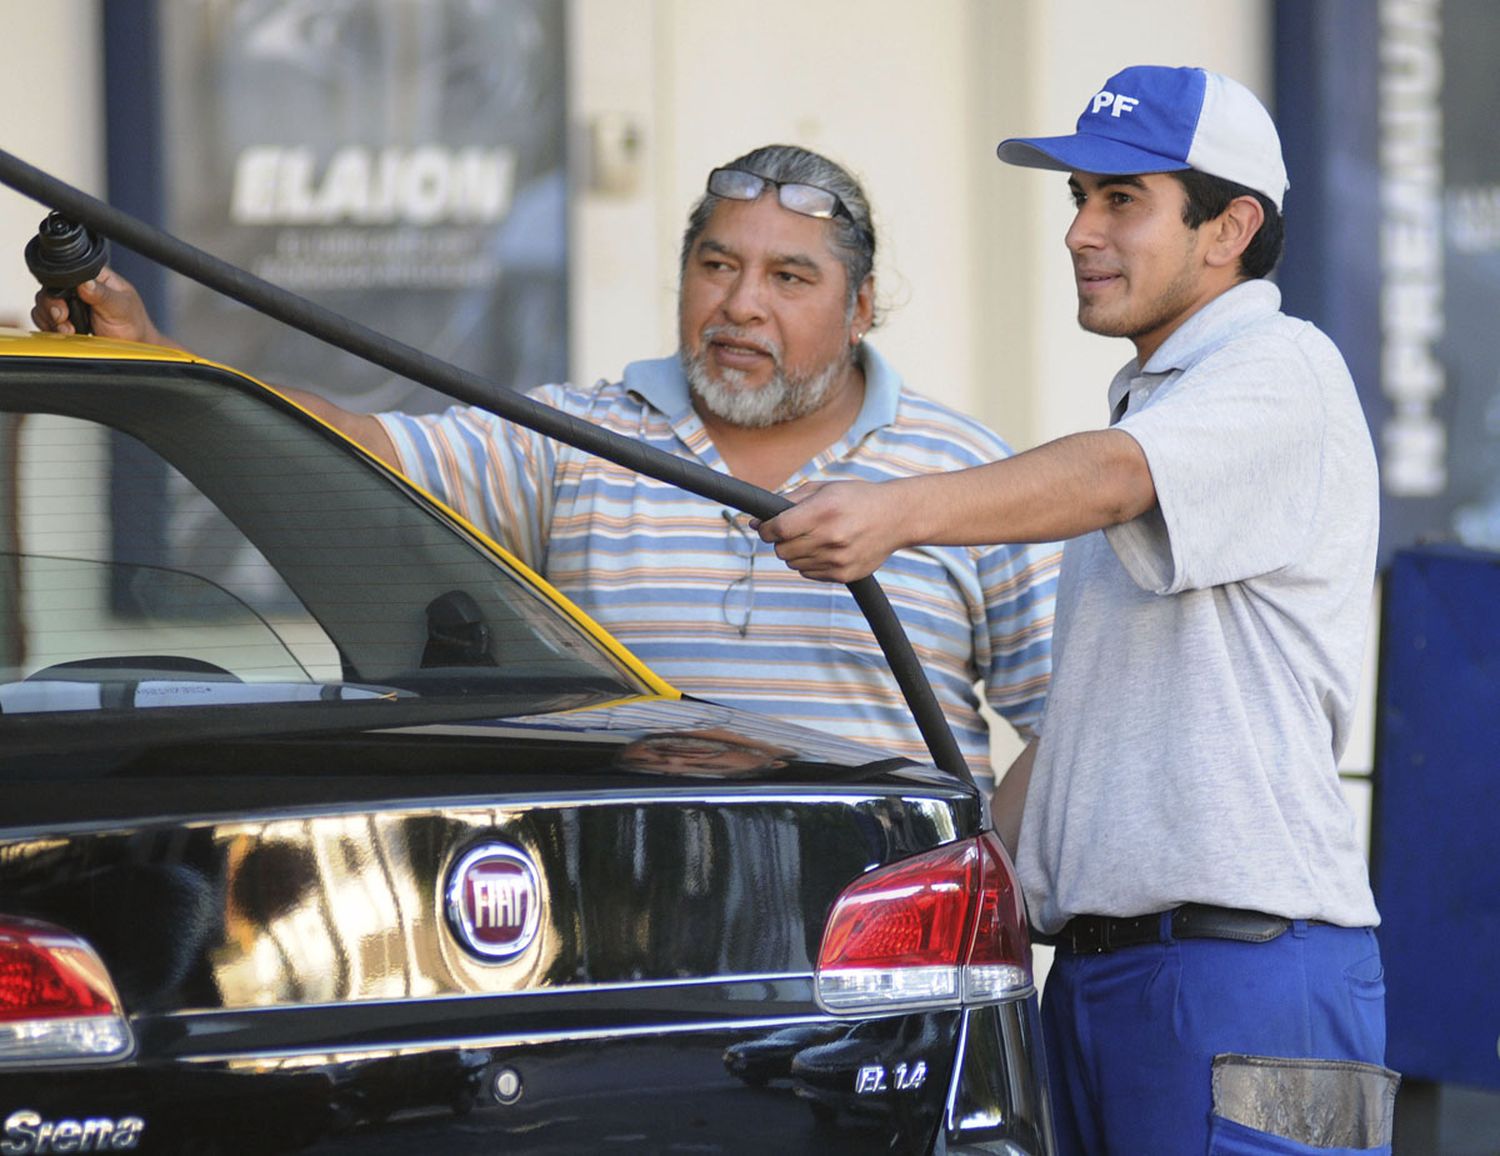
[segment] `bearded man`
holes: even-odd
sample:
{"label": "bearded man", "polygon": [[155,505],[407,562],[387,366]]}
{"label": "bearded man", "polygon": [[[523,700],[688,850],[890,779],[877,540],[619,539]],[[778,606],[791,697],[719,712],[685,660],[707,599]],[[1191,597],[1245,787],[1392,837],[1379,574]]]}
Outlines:
{"label": "bearded man", "polygon": [[[619,382],[542,386],[530,395],[577,417],[773,491],[787,492],[812,482],[885,479],[967,468],[1011,455],[1007,444],[982,425],[910,390],[864,337],[875,324],[875,233],[865,192],[842,166],[802,148],[773,144],[713,170],[686,227],[681,253],[678,354],[628,365]],[[744,514],[549,439],[476,407],[456,407],[436,415],[354,414],[313,395],[287,391],[298,402],[411,477],[543,575],[661,675],[690,694],[867,741],[925,761],[926,747],[856,603],[846,589],[804,580],[778,564]],[[977,780],[989,786],[988,731],[975,689],[1026,739],[1040,716],[1051,668],[1050,639],[1059,555],[1053,547],[1011,544],[980,548],[924,547],[898,552],[879,575]],[[165,343],[127,283],[108,270],[79,289],[99,335]],[[68,331],[55,299],[40,295],[33,317],[40,328]]]}

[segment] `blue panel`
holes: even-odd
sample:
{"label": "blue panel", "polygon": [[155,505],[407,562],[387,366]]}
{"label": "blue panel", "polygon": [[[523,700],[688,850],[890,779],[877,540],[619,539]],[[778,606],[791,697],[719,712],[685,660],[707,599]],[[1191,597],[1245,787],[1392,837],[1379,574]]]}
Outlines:
{"label": "blue panel", "polygon": [[[126,4],[103,6],[106,161],[109,203],[160,228],[165,218],[161,148],[163,131],[162,124],[158,0]],[[112,254],[112,265],[136,287],[153,318],[166,333],[174,330],[166,310],[165,270],[118,244]]]}
{"label": "blue panel", "polygon": [[[1376,429],[1390,407],[1381,390],[1381,301],[1378,92],[1381,35],[1379,6],[1362,0],[1277,0],[1275,7],[1275,114],[1290,182],[1284,207],[1286,245],[1276,276],[1287,314],[1312,321],[1333,340],[1345,357],[1369,422]],[[1416,534],[1392,515],[1389,501],[1383,494],[1381,560],[1386,562],[1393,544],[1409,545]]]}
{"label": "blue panel", "polygon": [[[130,4],[112,4],[103,6],[106,167],[109,203],[159,227],[164,223],[164,200],[161,161],[162,120],[160,100],[158,0],[139,0]],[[110,436],[113,481],[110,492],[112,558],[116,561],[144,565],[167,565],[170,561],[167,540],[167,477],[164,463],[132,439],[114,430]],[[165,333],[175,331],[167,307],[164,269],[116,242],[111,248],[110,265],[134,285],[153,318]],[[133,570],[118,568],[111,570],[111,603],[116,614],[135,614],[138,603],[133,593],[122,585]]]}
{"label": "blue panel", "polygon": [[1390,1065],[1412,1078],[1500,1089],[1500,828],[1500,554],[1446,546],[1397,551],[1387,575],[1378,703],[1372,865],[1383,924],[1379,932],[1387,975]]}

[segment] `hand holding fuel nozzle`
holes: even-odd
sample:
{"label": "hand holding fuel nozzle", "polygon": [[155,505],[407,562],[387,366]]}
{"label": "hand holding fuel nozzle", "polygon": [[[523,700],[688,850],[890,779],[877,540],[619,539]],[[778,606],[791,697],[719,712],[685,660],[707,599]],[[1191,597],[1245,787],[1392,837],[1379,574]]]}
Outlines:
{"label": "hand holding fuel nozzle", "polygon": [[84,282],[93,280],[105,266],[109,255],[108,242],[57,212],[52,212],[42,221],[37,234],[26,246],[25,257],[28,267],[42,286],[46,295],[63,300],[67,309],[67,320],[75,333],[85,334],[92,332],[90,308],[78,295],[77,287]]}

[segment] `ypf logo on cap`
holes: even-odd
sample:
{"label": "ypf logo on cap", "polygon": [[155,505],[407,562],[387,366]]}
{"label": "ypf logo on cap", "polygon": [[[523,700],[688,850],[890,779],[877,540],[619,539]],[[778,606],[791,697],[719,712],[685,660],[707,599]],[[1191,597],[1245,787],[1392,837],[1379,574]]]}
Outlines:
{"label": "ypf logo on cap", "polygon": [[1134,109],[1140,103],[1138,98],[1122,94],[1116,94],[1102,89],[1092,100],[1090,112],[1096,114],[1106,110],[1110,115],[1117,117]]}
{"label": "ypf logo on cap", "polygon": [[485,962],[504,962],[521,954],[535,939],[539,924],[541,895],[538,874],[529,856],[515,847],[499,843],[486,843],[470,850],[456,862],[449,872],[446,893],[447,919],[461,945]]}

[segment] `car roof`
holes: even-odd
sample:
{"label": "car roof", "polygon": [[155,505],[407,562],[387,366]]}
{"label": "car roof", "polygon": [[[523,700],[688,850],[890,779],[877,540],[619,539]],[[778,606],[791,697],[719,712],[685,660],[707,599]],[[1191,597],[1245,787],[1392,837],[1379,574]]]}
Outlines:
{"label": "car roof", "polygon": [[0,357],[83,358],[98,360],[134,360],[185,363],[215,364],[181,350],[158,346],[117,340],[90,335],[86,337],[29,331],[0,326]]}

